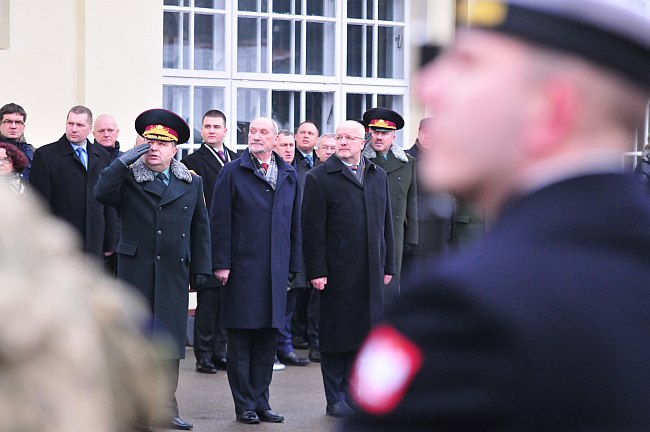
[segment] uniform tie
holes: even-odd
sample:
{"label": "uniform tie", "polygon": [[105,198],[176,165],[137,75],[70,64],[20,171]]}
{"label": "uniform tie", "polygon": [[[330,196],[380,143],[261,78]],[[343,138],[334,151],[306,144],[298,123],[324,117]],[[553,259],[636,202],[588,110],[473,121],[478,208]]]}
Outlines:
{"label": "uniform tie", "polygon": [[156,174],[156,178],[166,187],[167,185],[167,177],[164,172],[160,172]]}
{"label": "uniform tie", "polygon": [[313,158],[311,154],[307,154],[309,155],[305,155],[305,161],[306,159],[308,166],[309,164],[309,168],[313,168]]}
{"label": "uniform tie", "polygon": [[76,153],[84,167],[87,171],[86,150],[81,147],[77,147],[75,150]]}

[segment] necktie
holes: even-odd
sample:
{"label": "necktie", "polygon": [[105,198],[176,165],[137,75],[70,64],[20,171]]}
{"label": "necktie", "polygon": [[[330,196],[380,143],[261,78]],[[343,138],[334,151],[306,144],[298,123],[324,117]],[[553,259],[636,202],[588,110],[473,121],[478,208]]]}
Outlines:
{"label": "necktie", "polygon": [[313,158],[311,154],[307,154],[309,155],[305,155],[305,159],[310,168],[313,168]]}
{"label": "necktie", "polygon": [[217,153],[220,159],[224,162],[226,162],[225,156],[223,151],[221,150],[220,149]]}
{"label": "necktie", "polygon": [[268,163],[261,163],[261,165],[265,173],[267,172],[268,168],[269,164],[268,166]]}
{"label": "necktie", "polygon": [[75,151],[77,155],[82,163],[85,169],[87,169],[87,163],[85,155],[86,152],[85,151],[82,147],[77,147]]}
{"label": "necktie", "polygon": [[160,173],[156,174],[156,178],[166,187],[167,186],[166,179],[167,181],[167,176],[162,172],[158,172]]}

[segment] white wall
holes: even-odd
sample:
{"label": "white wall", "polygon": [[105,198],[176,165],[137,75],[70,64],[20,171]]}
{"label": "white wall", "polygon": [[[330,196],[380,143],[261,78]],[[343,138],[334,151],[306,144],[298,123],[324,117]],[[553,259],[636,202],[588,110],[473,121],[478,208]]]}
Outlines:
{"label": "white wall", "polygon": [[136,115],[145,109],[160,106],[162,101],[161,67],[162,63],[162,2],[158,0],[32,0],[0,0],[9,3],[9,49],[0,49],[0,67],[3,72],[0,82],[0,105],[14,101],[26,109],[28,116],[26,130],[27,141],[37,146],[56,140],[64,133],[66,114],[72,106],[79,104],[88,106],[96,116],[102,113],[110,113],[116,116],[121,130],[120,140],[125,147],[131,147],[136,135],[132,125]]}

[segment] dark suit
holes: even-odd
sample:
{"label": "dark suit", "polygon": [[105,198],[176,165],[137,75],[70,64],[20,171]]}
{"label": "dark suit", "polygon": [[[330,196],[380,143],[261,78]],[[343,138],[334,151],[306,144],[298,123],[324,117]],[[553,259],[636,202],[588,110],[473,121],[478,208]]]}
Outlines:
{"label": "dark suit", "polygon": [[224,311],[223,322],[228,330],[227,371],[237,414],[249,410],[269,410],[268,393],[277,343],[277,331],[284,323],[288,277],[289,273],[302,271],[300,239],[300,201],[298,179],[294,168],[274,153],[278,171],[275,190],[255,166],[247,149],[238,159],[225,165],[219,174],[213,197],[212,222],[213,269],[230,269],[230,275],[224,290]]}
{"label": "dark suit", "polygon": [[[414,285],[413,289],[400,298],[388,316],[388,325],[406,338],[422,356],[422,365],[414,367],[412,380],[403,381],[392,390],[396,406],[375,405],[371,416],[365,411],[376,396],[361,379],[358,399],[365,412],[346,424],[345,431],[381,431],[407,429],[413,431],[644,431],[650,424],[650,401],[647,396],[650,385],[650,347],[648,343],[650,299],[650,209],[630,177],[617,174],[600,174],[569,179],[545,187],[509,203],[483,240],[431,271]],[[385,338],[379,331],[370,337],[377,342]],[[368,353],[365,364],[372,366],[374,355]]]}
{"label": "dark suit", "polygon": [[[197,291],[197,305],[195,310],[194,327],[194,351],[196,359],[225,359],[227,338],[225,328],[222,324],[220,311],[221,305],[221,283],[212,275],[210,281]],[[203,180],[206,204],[210,213],[212,206],[212,199],[218,174],[224,164],[237,158],[237,154],[224,146],[225,163],[219,158],[216,152],[207,147],[204,142],[199,149],[182,159],[181,162],[197,174],[201,176]]]}
{"label": "dark suit", "polygon": [[[350,169],[336,156],[332,156],[323,164],[309,171],[305,180],[305,190],[302,212],[303,234],[303,246],[307,275],[310,280],[327,276],[327,284],[320,294],[320,317],[319,326],[322,360],[321,364],[328,404],[346,399],[345,370],[372,326],[383,318],[384,307],[382,287],[384,275],[394,273],[394,260],[393,239],[387,173],[366,159],[363,184],[359,183]],[[340,372],[333,373],[331,365]]]}
{"label": "dark suit", "polygon": [[94,198],[93,189],[102,170],[110,164],[110,158],[107,152],[86,140],[87,160],[87,171],[64,134],[58,141],[41,147],[35,151],[30,174],[30,184],[44,199],[54,215],[70,223],[83,238],[84,251],[101,258],[104,251],[115,251],[117,239],[117,217],[114,209],[105,207]]}

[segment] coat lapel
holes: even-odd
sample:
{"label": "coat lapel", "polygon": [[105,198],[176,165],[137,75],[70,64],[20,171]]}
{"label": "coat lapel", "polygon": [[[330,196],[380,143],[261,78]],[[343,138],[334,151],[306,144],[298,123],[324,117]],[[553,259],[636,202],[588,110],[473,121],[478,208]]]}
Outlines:
{"label": "coat lapel", "polygon": [[342,176],[351,182],[359,188],[363,189],[363,186],[352,172],[337,156],[332,156],[325,161],[326,168],[328,173],[341,172]]}
{"label": "coat lapel", "polygon": [[[172,174],[169,185],[164,190],[161,198],[160,205],[164,205],[178,198],[188,192],[191,186],[187,183],[183,181],[178,179]],[[151,183],[161,183],[155,181]]]}
{"label": "coat lapel", "polygon": [[405,163],[401,161],[394,156],[392,152],[388,152],[388,159],[385,159],[380,155],[373,159],[372,158],[372,162],[379,166],[383,169],[388,173],[396,170],[402,167]]}

